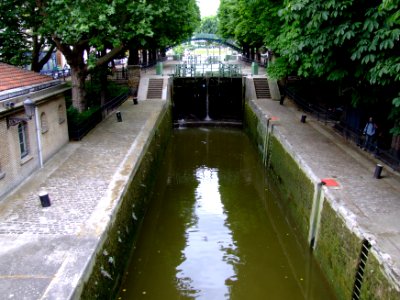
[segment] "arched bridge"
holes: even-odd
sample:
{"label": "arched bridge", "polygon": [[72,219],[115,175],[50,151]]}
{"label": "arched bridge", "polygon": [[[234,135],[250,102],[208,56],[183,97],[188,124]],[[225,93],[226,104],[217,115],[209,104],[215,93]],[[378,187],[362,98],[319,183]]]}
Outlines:
{"label": "arched bridge", "polygon": [[199,33],[191,37],[190,41],[203,40],[210,41],[225,45],[239,52],[241,52],[241,47],[236,44],[235,41],[229,39],[225,39],[215,34]]}

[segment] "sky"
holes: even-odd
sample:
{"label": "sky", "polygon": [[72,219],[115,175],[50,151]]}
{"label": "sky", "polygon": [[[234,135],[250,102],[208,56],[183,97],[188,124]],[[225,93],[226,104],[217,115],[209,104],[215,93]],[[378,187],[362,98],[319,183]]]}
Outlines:
{"label": "sky", "polygon": [[220,2],[219,0],[197,0],[198,5],[200,9],[201,17],[216,15]]}

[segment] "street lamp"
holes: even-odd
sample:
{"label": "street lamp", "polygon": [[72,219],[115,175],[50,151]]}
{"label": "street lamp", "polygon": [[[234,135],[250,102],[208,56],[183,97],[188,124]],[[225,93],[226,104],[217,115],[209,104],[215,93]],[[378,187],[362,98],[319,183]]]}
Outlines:
{"label": "street lamp", "polygon": [[23,103],[25,114],[26,117],[7,117],[7,128],[18,125],[21,121],[26,121],[31,120],[33,116],[35,113],[35,108],[36,106],[34,102],[28,97]]}
{"label": "street lamp", "polygon": [[28,119],[31,119],[32,117],[35,113],[35,108],[36,106],[34,102],[28,97],[23,103],[25,111],[25,115],[26,115]]}

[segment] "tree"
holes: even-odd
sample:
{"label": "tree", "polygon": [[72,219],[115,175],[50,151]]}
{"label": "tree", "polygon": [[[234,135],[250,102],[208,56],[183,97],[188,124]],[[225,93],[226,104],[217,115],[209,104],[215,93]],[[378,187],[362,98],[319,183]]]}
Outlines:
{"label": "tree", "polygon": [[[179,0],[154,0],[150,1],[138,0],[89,0],[85,1],[65,0],[36,0],[43,20],[40,31],[44,35],[50,35],[60,51],[64,54],[71,69],[73,106],[82,112],[86,107],[84,85],[89,70],[106,64],[117,55],[126,50],[131,44],[147,45],[151,47],[155,44],[165,44],[174,37],[174,34],[178,33],[178,38],[187,33],[192,26],[188,21],[186,8],[191,13],[198,8],[194,0],[187,1]],[[178,12],[177,17],[172,18],[174,12]],[[168,31],[171,26],[175,26],[175,30]],[[169,22],[169,18],[175,23]]]}
{"label": "tree", "polygon": [[270,75],[277,77],[284,73],[273,72],[278,70],[287,74],[293,72],[302,77],[315,78],[336,82],[341,90],[353,90],[353,101],[354,105],[380,99],[382,102],[392,98],[393,108],[392,115],[399,126],[399,118],[400,100],[399,94],[400,46],[398,42],[400,35],[398,0],[376,1],[360,1],[350,0],[346,1],[300,0],[285,1],[285,7],[279,12],[285,22],[281,34],[273,45],[274,49],[280,57],[268,71]]}
{"label": "tree", "polygon": [[217,34],[218,30],[218,20],[217,16],[206,16],[208,17],[204,17],[201,19],[200,26],[196,29],[196,33],[202,33],[213,34]]}
{"label": "tree", "polygon": [[[30,0],[28,1],[4,1],[0,2],[0,10],[2,13],[0,16],[0,60],[13,65],[30,65],[32,70],[36,72],[40,71],[50,58],[56,45],[49,38],[39,34],[38,31],[41,21],[40,17],[36,12],[37,7],[35,1]],[[47,53],[44,55],[41,53]]]}
{"label": "tree", "polygon": [[108,63],[113,57],[125,49],[128,43],[133,37],[141,35],[146,36],[152,34],[150,22],[154,15],[158,13],[158,9],[145,1],[109,0],[100,1],[96,0],[79,1],[69,0],[36,0],[42,20],[39,32],[45,36],[51,36],[57,47],[64,55],[71,68],[72,94],[73,106],[81,112],[86,108],[85,92],[84,88],[85,80],[89,70]]}
{"label": "tree", "polygon": [[[219,25],[219,33],[226,38],[231,38],[235,40],[246,49],[249,48],[253,55],[255,50],[263,46],[269,46],[278,34],[282,23],[281,19],[278,17],[277,12],[282,6],[282,1],[262,0],[222,0],[218,11]],[[246,52],[250,50],[245,50]]]}
{"label": "tree", "polygon": [[182,43],[184,41],[190,39],[193,33],[200,23],[200,12],[195,0],[174,0],[164,4],[166,8],[158,20],[153,20],[152,27],[154,34],[149,39],[148,43],[159,48],[165,48]]}
{"label": "tree", "polygon": [[235,39],[235,30],[237,23],[239,13],[238,12],[237,0],[221,0],[217,15],[219,21],[218,26],[218,32],[223,38],[230,39]]}

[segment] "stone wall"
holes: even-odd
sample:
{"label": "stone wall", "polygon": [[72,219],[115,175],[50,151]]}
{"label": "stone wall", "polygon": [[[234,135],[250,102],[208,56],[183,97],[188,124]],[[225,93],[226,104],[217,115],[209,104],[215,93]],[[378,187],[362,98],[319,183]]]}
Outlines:
{"label": "stone wall", "polygon": [[[37,143],[35,137],[35,127],[34,120],[26,121],[27,135],[27,144],[29,148],[29,152],[25,157],[21,158],[21,154],[18,136],[18,125],[9,127],[7,125],[6,117],[0,119],[0,193],[0,197],[13,189],[35,170],[37,169],[39,165],[37,153]],[[23,112],[13,115],[13,117],[24,117]]]}
{"label": "stone wall", "polygon": [[[38,106],[38,112],[40,117],[41,131],[40,129],[42,147],[43,151],[43,161],[45,162],[55,154],[64,145],[68,143],[68,128],[67,121],[65,100],[63,95],[59,95],[54,97],[48,102],[44,105]],[[47,123],[47,130],[43,128],[44,123]]]}
{"label": "stone wall", "polygon": [[157,170],[160,164],[172,131],[171,114],[168,108],[160,117],[150,137],[146,146],[143,150],[139,165],[134,170],[129,170],[131,179],[129,183],[124,189],[125,191],[118,202],[118,206],[112,216],[107,230],[103,236],[104,240],[99,242],[97,254],[93,261],[92,265],[87,274],[87,279],[75,293],[74,299],[114,299],[120,285],[132,251],[133,251],[139,229],[151,198],[152,188],[154,186],[157,174]]}

